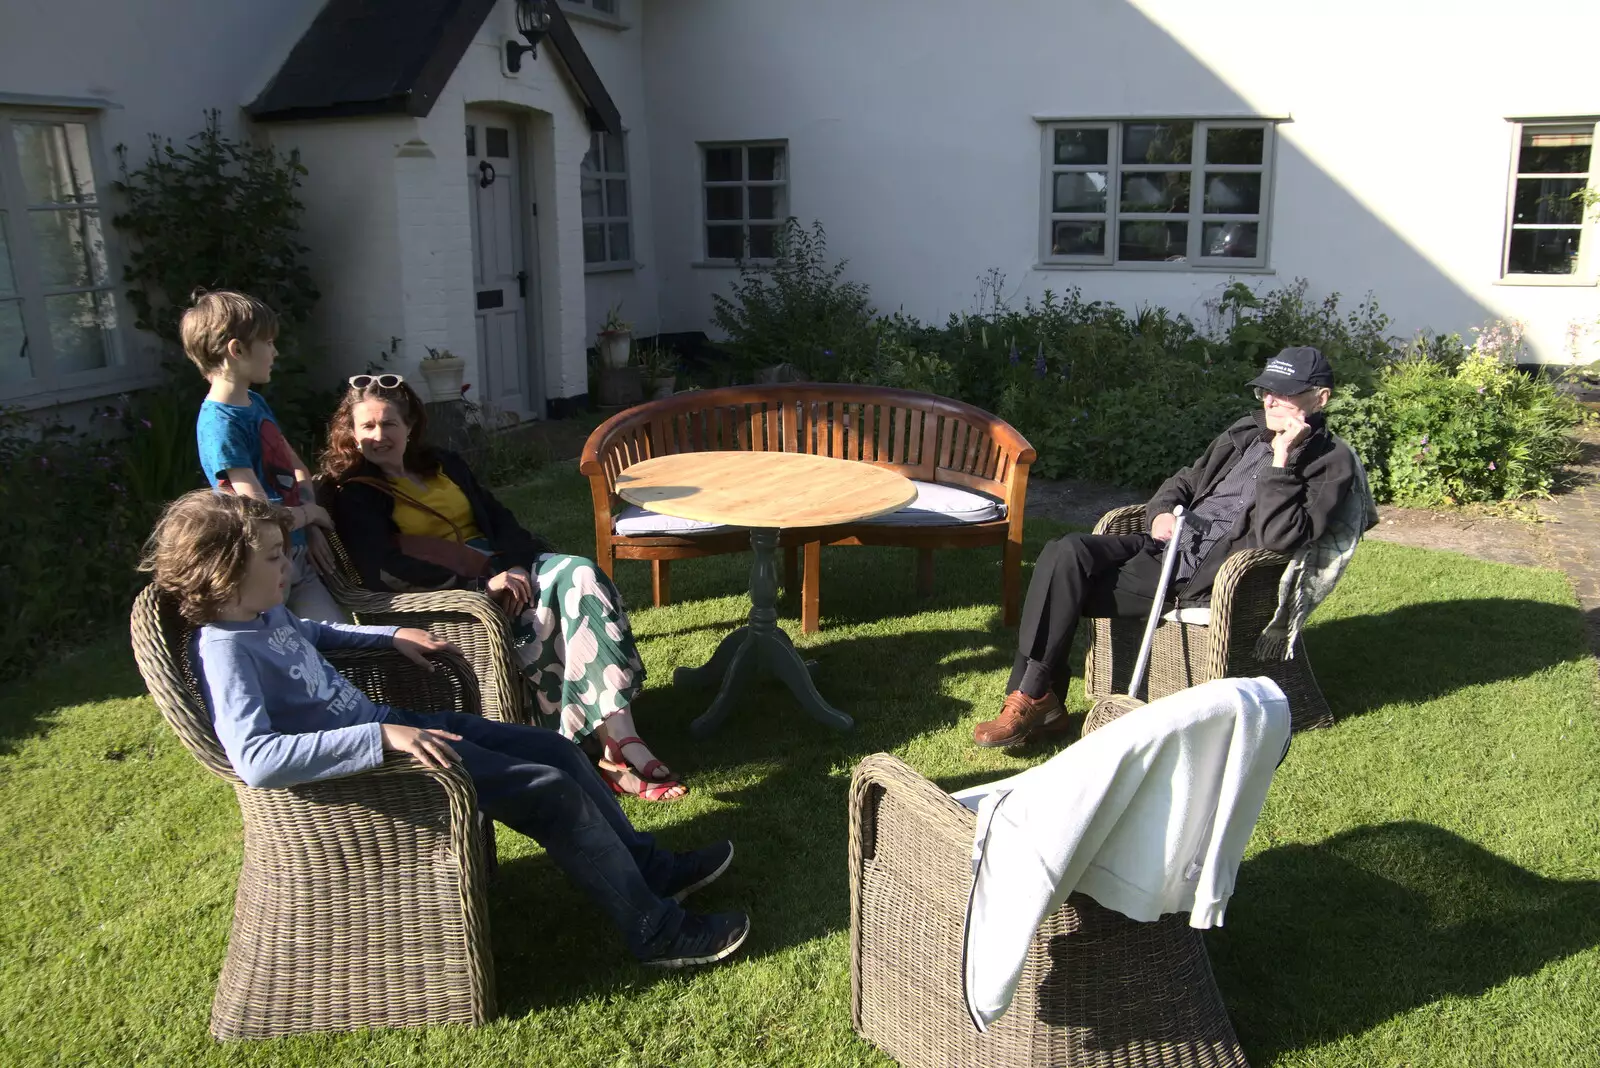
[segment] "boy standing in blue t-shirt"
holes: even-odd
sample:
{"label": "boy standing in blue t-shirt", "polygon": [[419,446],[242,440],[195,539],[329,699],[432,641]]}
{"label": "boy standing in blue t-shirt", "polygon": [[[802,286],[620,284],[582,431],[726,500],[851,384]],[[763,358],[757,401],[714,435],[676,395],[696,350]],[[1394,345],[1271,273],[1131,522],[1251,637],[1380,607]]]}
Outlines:
{"label": "boy standing in blue t-shirt", "polygon": [[211,385],[195,424],[201,465],[213,488],[275,503],[287,508],[293,520],[290,550],[293,571],[287,605],[302,618],[341,622],[348,618],[321,581],[318,572],[330,573],[336,565],[322,529],[333,530],[331,516],[315,502],[309,468],[286,441],[268,404],[251,386],[268,382],[276,355],[277,316],[266,304],[245,294],[221,290],[200,295],[181,320],[180,331],[185,353]]}

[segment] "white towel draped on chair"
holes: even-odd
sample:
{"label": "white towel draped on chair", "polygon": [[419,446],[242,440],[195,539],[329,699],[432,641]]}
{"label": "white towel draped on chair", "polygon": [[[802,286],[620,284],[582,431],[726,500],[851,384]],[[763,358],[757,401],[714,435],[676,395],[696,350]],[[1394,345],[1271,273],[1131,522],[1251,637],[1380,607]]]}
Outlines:
{"label": "white towel draped on chair", "polygon": [[974,876],[964,937],[964,989],[974,1024],[983,1031],[1009,1008],[1035,929],[1073,892],[1083,893],[1136,921],[1151,922],[1168,913],[1189,912],[1192,928],[1221,925],[1246,843],[1263,806],[1275,767],[1287,751],[1291,729],[1287,698],[1270,678],[1215,680],[1153,702],[1101,727],[1047,762],[1011,778],[967,789],[951,796],[978,814],[973,851]]}

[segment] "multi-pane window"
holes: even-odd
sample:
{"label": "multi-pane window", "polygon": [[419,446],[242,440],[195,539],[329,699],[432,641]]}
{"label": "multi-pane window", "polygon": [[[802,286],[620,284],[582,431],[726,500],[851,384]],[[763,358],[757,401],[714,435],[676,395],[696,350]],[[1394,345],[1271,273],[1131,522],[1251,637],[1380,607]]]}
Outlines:
{"label": "multi-pane window", "polygon": [[1594,188],[1594,122],[1575,124],[1525,124],[1520,127],[1509,200],[1509,212],[1502,275],[1579,275],[1580,257],[1590,200],[1588,193]]}
{"label": "multi-pane window", "polygon": [[0,397],[19,397],[91,382],[121,368],[122,359],[117,340],[115,299],[104,231],[107,224],[98,193],[89,123],[80,117],[0,110]]}
{"label": "multi-pane window", "polygon": [[1044,128],[1044,165],[1042,261],[1066,265],[1159,264],[1230,269],[1265,266],[1273,127],[1265,121],[1144,120],[1049,123]]}
{"label": "multi-pane window", "polygon": [[591,135],[591,146],[580,167],[585,262],[587,266],[633,267],[626,163],[623,137],[609,133],[596,132]]}
{"label": "multi-pane window", "polygon": [[786,145],[781,142],[703,144],[703,211],[706,261],[770,260],[775,257],[777,235],[789,213]]}

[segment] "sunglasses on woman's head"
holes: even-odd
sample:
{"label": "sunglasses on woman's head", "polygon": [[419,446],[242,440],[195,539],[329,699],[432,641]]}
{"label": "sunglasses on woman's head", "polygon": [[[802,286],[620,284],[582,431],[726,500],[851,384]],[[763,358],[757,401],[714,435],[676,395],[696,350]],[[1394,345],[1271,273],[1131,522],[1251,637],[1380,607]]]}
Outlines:
{"label": "sunglasses on woman's head", "polygon": [[365,374],[360,374],[352,376],[347,380],[350,387],[359,390],[375,385],[383,389],[396,389],[404,383],[405,379],[399,374],[386,373],[377,375]]}

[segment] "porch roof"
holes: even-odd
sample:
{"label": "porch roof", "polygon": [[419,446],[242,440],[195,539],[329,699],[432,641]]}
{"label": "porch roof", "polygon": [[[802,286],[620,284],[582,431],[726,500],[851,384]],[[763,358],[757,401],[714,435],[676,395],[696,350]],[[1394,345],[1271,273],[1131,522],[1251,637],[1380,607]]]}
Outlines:
{"label": "porch roof", "polygon": [[[267,122],[388,114],[426,116],[497,0],[329,0],[272,79],[247,111],[256,121]],[[585,106],[590,128],[622,134],[619,112],[557,3],[546,4],[553,19],[544,42],[560,59]]]}

